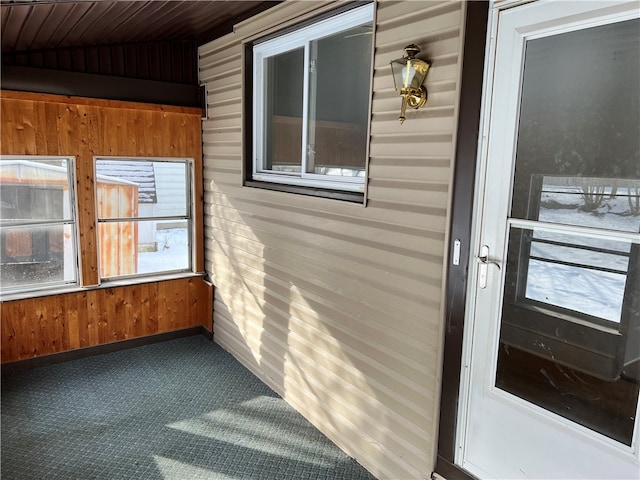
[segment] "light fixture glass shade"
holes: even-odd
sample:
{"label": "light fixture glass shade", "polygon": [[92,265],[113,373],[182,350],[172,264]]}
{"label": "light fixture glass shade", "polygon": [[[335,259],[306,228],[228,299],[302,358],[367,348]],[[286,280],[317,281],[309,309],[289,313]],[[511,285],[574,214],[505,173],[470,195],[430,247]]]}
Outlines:
{"label": "light fixture glass shade", "polygon": [[399,119],[402,124],[405,119],[406,108],[408,107],[416,109],[421,107],[425,104],[427,96],[426,90],[422,85],[426,77],[430,64],[414,57],[421,51],[416,45],[412,44],[405,48],[406,56],[402,58],[391,61],[391,67],[396,91],[400,91],[402,98],[402,105]]}
{"label": "light fixture glass shade", "polygon": [[414,57],[420,50],[416,45],[410,45],[405,48],[406,56],[402,58],[391,61],[391,66],[393,74],[394,86],[397,91],[410,90],[416,91],[420,89],[426,77],[430,64]]}

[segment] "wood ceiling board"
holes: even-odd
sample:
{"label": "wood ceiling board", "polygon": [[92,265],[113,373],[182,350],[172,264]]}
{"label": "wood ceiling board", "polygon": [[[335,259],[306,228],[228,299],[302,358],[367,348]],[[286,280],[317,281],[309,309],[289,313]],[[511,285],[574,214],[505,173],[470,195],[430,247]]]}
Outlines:
{"label": "wood ceiling board", "polygon": [[20,37],[21,31],[31,12],[31,7],[25,7],[23,8],[7,10],[5,15],[5,10],[3,7],[1,10],[3,22],[2,39],[2,45],[15,45]]}
{"label": "wood ceiling board", "polygon": [[[32,7],[32,12],[27,22],[25,22],[20,39],[15,49],[28,50],[38,49],[38,45],[59,44],[60,32],[65,32],[69,30],[67,17],[73,7],[73,4],[61,4],[59,5],[48,5],[45,7],[50,7],[47,12],[45,8],[40,8]],[[31,36],[29,32],[37,32],[35,36]],[[26,48],[20,48],[27,42]]]}
{"label": "wood ceiling board", "polygon": [[103,18],[108,18],[114,6],[111,2],[78,2],[78,5],[84,8],[83,16],[79,22],[74,27],[69,29],[64,39],[55,46],[48,46],[40,47],[41,49],[48,48],[57,48],[67,46],[79,46],[90,45],[84,41],[88,34],[92,32],[95,27],[96,22]]}
{"label": "wood ceiling board", "polygon": [[[60,34],[58,44],[64,44],[68,37],[79,29],[83,22],[86,18],[88,13],[91,9],[91,5],[84,3],[75,3],[66,17],[64,24],[64,30]],[[15,49],[22,50],[19,46]]]}
{"label": "wood ceiling board", "polygon": [[192,0],[168,1],[101,0],[97,1],[22,1],[14,2],[3,0],[1,4],[2,30],[2,51],[15,53],[59,48],[138,43],[150,43],[181,40],[198,40],[224,28],[228,28],[248,15],[257,13],[279,3],[279,1],[246,0],[224,0],[196,1]]}

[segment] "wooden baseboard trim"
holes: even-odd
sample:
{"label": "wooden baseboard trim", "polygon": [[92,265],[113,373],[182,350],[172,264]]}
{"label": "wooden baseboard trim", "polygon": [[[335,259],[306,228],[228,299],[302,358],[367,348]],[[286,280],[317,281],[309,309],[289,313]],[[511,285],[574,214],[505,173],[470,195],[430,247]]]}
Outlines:
{"label": "wooden baseboard trim", "polygon": [[208,330],[206,327],[202,326],[201,329],[201,334],[207,338],[208,340],[213,341],[214,336],[212,331]]}
{"label": "wooden baseboard trim", "polygon": [[58,363],[70,361],[91,356],[103,354],[142,346],[190,336],[203,335],[210,340],[213,340],[213,333],[203,326],[197,326],[188,328],[139,337],[88,347],[21,360],[1,364],[1,374],[4,375],[33,368],[46,366]]}

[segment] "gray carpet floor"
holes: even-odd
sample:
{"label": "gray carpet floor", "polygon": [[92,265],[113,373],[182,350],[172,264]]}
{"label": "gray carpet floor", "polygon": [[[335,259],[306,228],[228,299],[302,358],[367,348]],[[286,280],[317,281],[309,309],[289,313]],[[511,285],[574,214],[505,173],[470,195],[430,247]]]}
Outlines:
{"label": "gray carpet floor", "polygon": [[5,375],[2,379],[1,404],[1,476],[2,480],[177,479],[282,479],[375,479],[364,468],[346,455],[279,397],[222,349],[202,336],[194,336]]}

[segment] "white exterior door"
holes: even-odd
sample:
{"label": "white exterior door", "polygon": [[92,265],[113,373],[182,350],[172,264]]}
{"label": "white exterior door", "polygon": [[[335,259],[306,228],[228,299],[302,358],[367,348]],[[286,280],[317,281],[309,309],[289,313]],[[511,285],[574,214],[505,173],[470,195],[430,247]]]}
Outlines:
{"label": "white exterior door", "polygon": [[492,7],[491,44],[488,54],[474,241],[477,261],[472,268],[464,354],[456,463],[480,478],[639,478],[638,425],[638,394],[640,387],[640,4],[636,1],[540,1],[526,4],[500,3]]}

